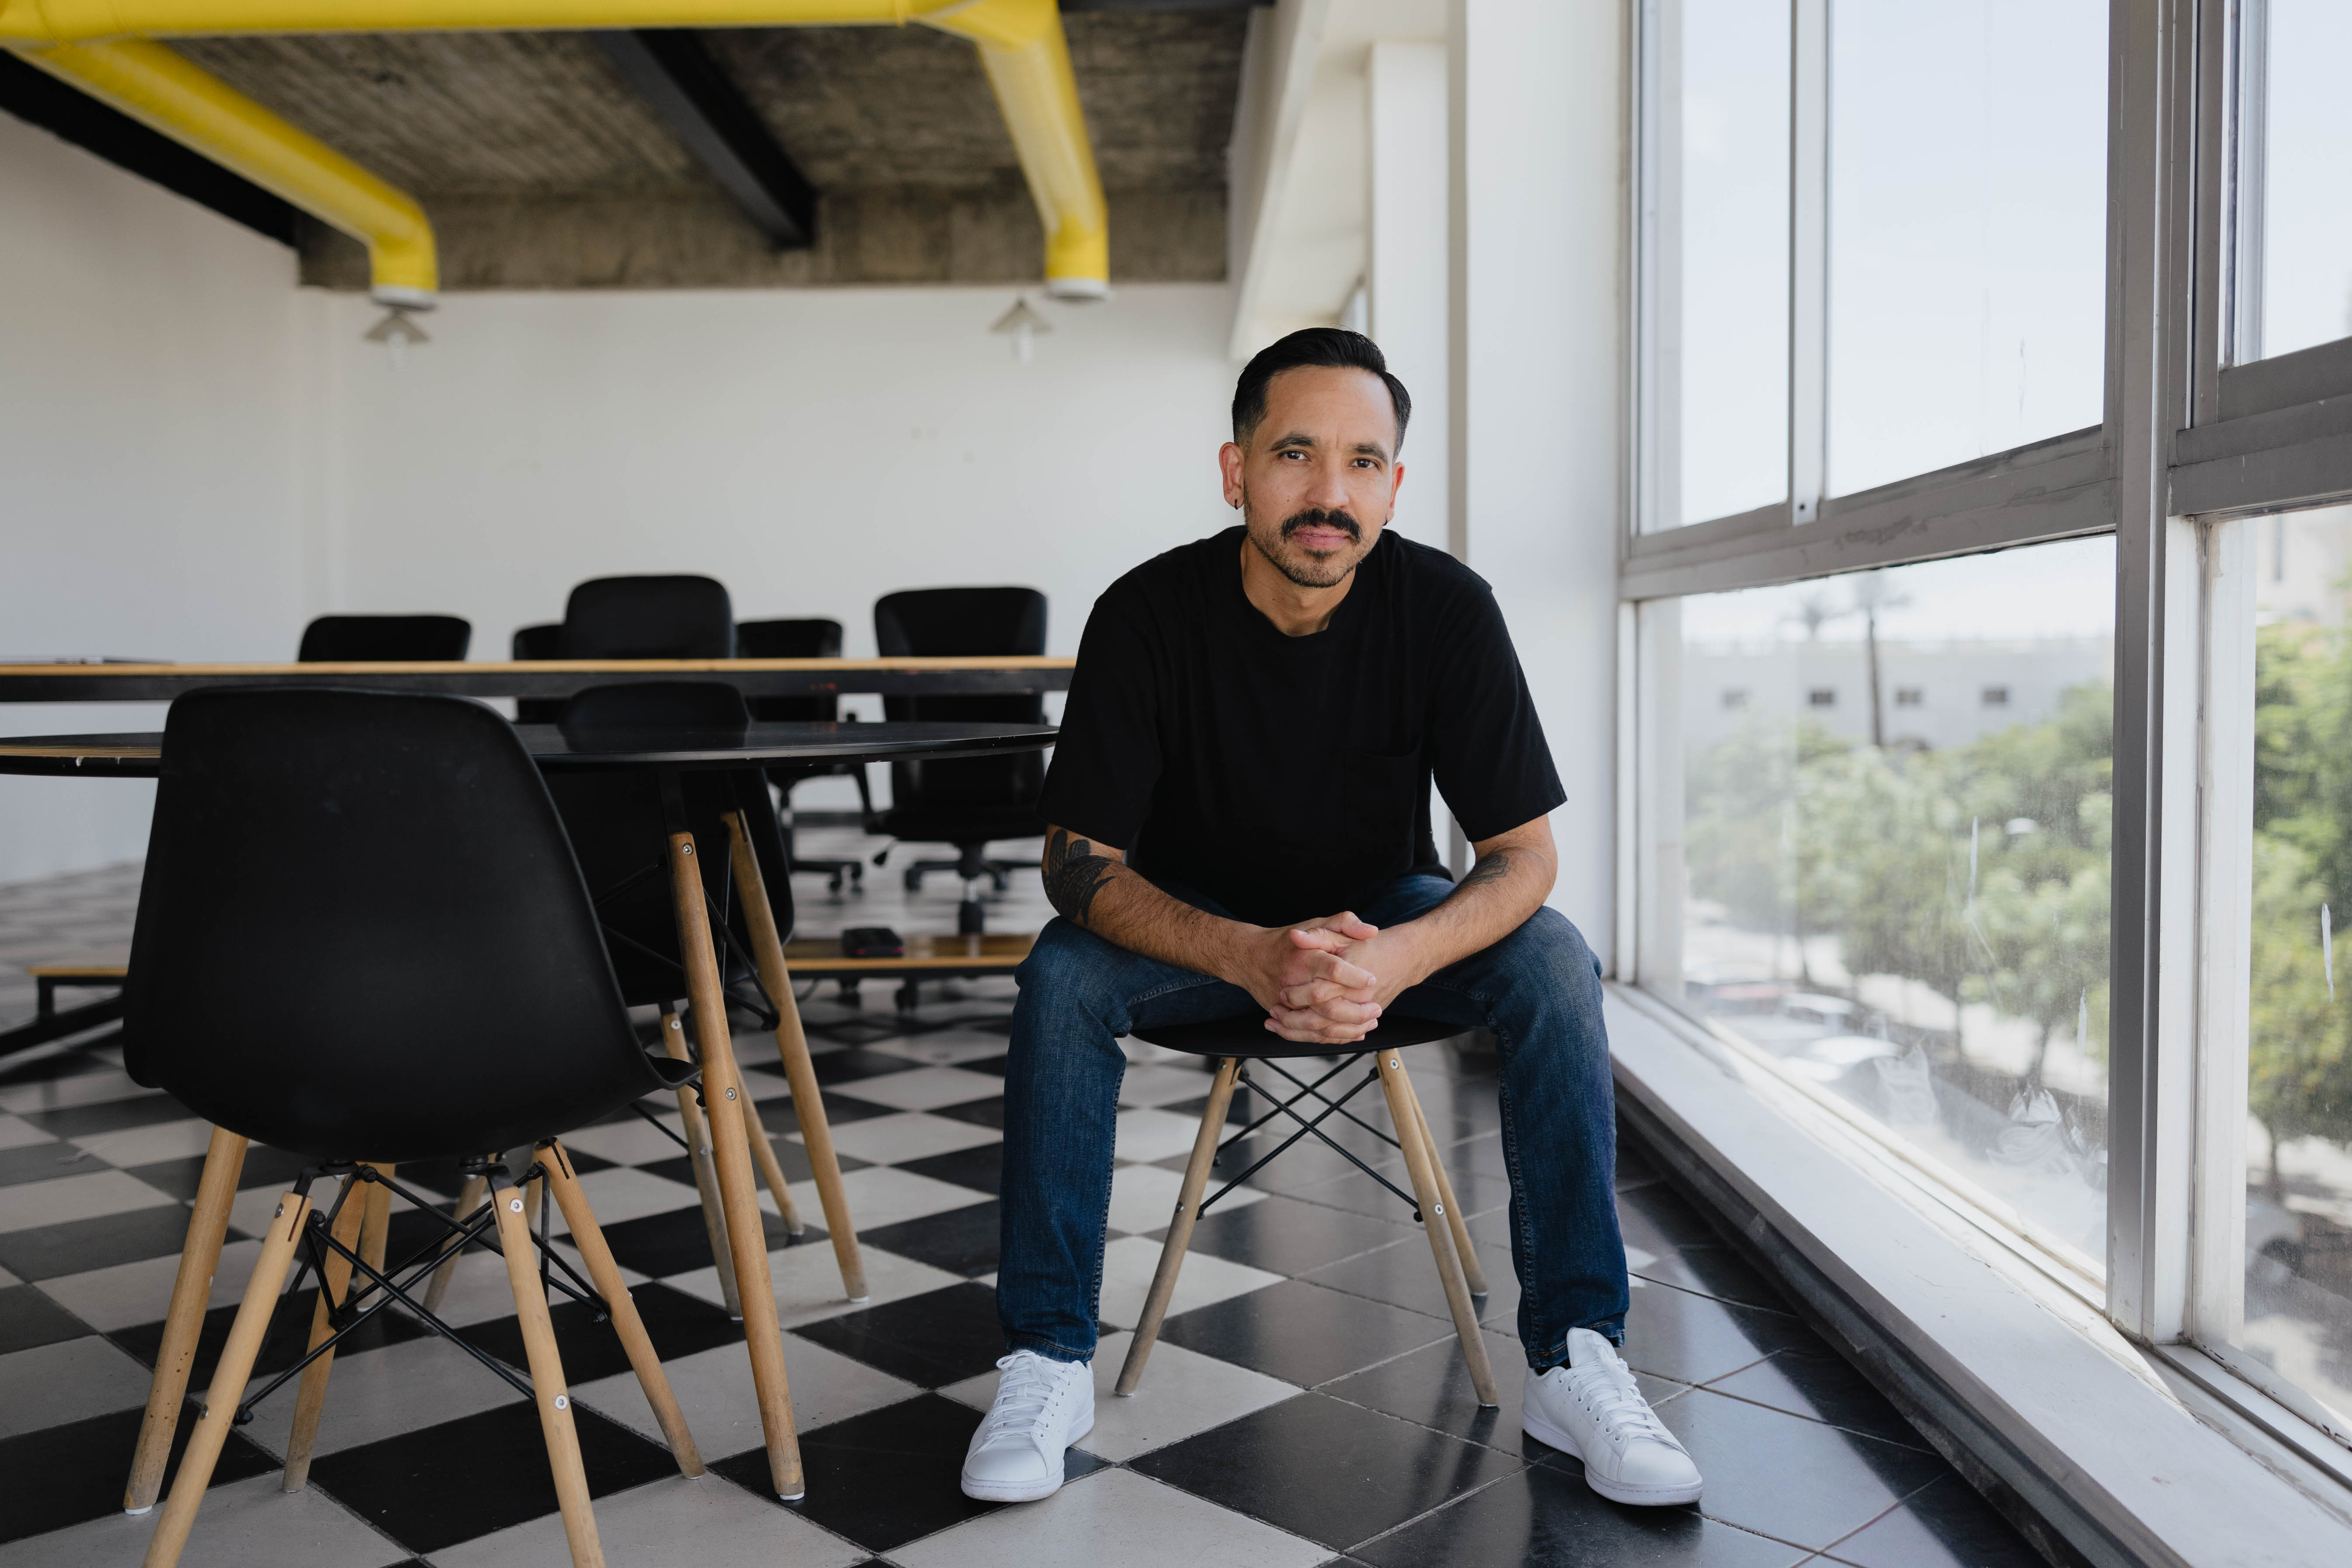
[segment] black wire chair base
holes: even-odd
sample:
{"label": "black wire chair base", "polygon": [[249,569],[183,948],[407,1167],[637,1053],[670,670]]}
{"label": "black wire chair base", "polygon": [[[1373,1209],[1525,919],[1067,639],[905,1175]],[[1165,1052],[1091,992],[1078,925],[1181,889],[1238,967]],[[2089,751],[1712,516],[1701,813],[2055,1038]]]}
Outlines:
{"label": "black wire chair base", "polygon": [[[1215,1204],[1302,1139],[1311,1135],[1397,1196],[1411,1211],[1416,1224],[1424,1218],[1418,1201],[1322,1131],[1322,1124],[1336,1114],[1402,1152],[1402,1145],[1396,1138],[1346,1110],[1347,1103],[1380,1077],[1376,1066],[1334,1100],[1321,1092],[1326,1084],[1377,1052],[1369,1049],[1347,1056],[1310,1085],[1272,1058],[1244,1059],[1235,1081],[1265,1096],[1274,1108],[1223,1142],[1213,1163],[1223,1165],[1225,1152],[1281,1115],[1299,1123],[1299,1129],[1199,1205],[1195,1217],[1204,1217]],[[1286,1100],[1250,1077],[1251,1065],[1262,1065],[1280,1075],[1299,1091]],[[1309,1099],[1325,1108],[1310,1120],[1294,1108]]]}

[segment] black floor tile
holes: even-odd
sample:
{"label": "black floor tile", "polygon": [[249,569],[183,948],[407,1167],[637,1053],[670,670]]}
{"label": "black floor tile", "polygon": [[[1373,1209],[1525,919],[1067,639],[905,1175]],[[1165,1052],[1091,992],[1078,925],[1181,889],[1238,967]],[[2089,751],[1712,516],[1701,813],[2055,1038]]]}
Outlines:
{"label": "black floor tile", "polygon": [[1349,1547],[1519,1468],[1520,1461],[1495,1450],[1310,1392],[1138,1458],[1129,1468],[1336,1549]]}
{"label": "black floor tile", "polygon": [[[772,1145],[788,1182],[812,1181],[814,1173],[804,1144],[784,1135],[797,1127],[788,1111],[780,1113],[771,1109],[766,1112],[772,1134]],[[640,1164],[635,1167],[691,1187],[696,1184],[690,1158],[683,1153],[673,1159]],[[837,1152],[838,1168],[845,1173],[865,1168],[872,1163]]]}
{"label": "black floor tile", "polygon": [[971,1188],[994,1196],[1001,1191],[1003,1144],[991,1143],[898,1163],[899,1169]]}
{"label": "black floor tile", "polygon": [[0,1288],[0,1355],[88,1335],[93,1331],[32,1285]]}
{"label": "black floor tile", "polygon": [[[1451,1321],[1450,1310],[1425,1235],[1416,1232],[1390,1246],[1300,1274],[1307,1280]],[[1477,1258],[1483,1268],[1488,1294],[1474,1300],[1481,1322],[1507,1327],[1515,1323],[1521,1293],[1507,1250],[1477,1244]]]}
{"label": "black floor tile", "polygon": [[23,1120],[59,1139],[74,1138],[185,1119],[193,1113],[169,1094],[153,1093],[94,1104],[19,1113]]}
{"label": "black floor tile", "polygon": [[1702,1384],[1728,1374],[1780,1351],[1796,1349],[1828,1354],[1826,1346],[1800,1321],[1786,1314],[1724,1302],[1667,1286],[1643,1283],[1632,1289],[1622,1355],[1634,1369],[1685,1383]]}
{"label": "black floor tile", "polygon": [[1832,1548],[1831,1556],[1859,1568],[2039,1568],[2044,1560],[1960,1478],[1949,1475],[1915,1494],[1896,1509]]}
{"label": "black floor tile", "polygon": [[59,1140],[0,1150],[0,1185],[12,1185],[53,1179],[108,1168],[106,1163],[86,1154],[76,1146]]}
{"label": "black floor tile", "polygon": [[1379,1568],[1617,1568],[1627,1563],[1654,1568],[1789,1568],[1811,1556],[1807,1552],[1704,1518],[1692,1508],[1631,1508],[1612,1503],[1591,1492],[1580,1477],[1548,1466],[1521,1471],[1387,1536],[1358,1547],[1354,1556]]}
{"label": "black floor tile", "polygon": [[[144,1416],[142,1406],[0,1440],[0,1542],[15,1541],[121,1512],[128,1465]],[[232,1431],[213,1474],[215,1487],[278,1468],[278,1462]],[[178,1421],[164,1482],[167,1492],[201,1408],[188,1404]]]}
{"label": "black floor tile", "polygon": [[1005,1351],[992,1289],[969,1282],[799,1326],[793,1333],[926,1388],[940,1387],[990,1370]]}
{"label": "black floor tile", "polygon": [[[869,1551],[885,1552],[999,1507],[966,1500],[958,1489],[961,1463],[982,1413],[935,1394],[926,1394],[819,1428],[801,1438],[808,1493],[793,1510]],[[772,1495],[765,1452],[756,1448],[718,1463],[713,1468],[759,1495]],[[1103,1465],[1074,1448],[1066,1457],[1066,1477],[1073,1479]]]}
{"label": "black floor tile", "polygon": [[120,1032],[87,1041],[88,1047],[49,1046],[0,1064],[0,1088],[79,1078],[115,1069],[117,1064],[99,1055],[95,1047],[120,1045]]}
{"label": "black floor tile", "polygon": [[1001,1211],[998,1202],[990,1200],[862,1232],[860,1239],[877,1247],[968,1278],[993,1272],[998,1265]]}
{"label": "black floor tile", "polygon": [[1166,1342],[1249,1367],[1289,1383],[1313,1387],[1454,1334],[1451,1322],[1316,1285],[1287,1281],[1168,1318],[1161,1332]]}
{"label": "black floor tile", "polygon": [[[518,1403],[317,1458],[310,1479],[364,1520],[415,1553],[425,1554],[556,1511],[558,1504],[547,1461],[539,1416],[530,1403]],[[667,1450],[575,1404],[572,1411],[592,1496],[603,1496],[678,1473]]]}
{"label": "black floor tile", "polygon": [[[257,1378],[266,1377],[296,1363],[305,1352],[317,1300],[315,1276],[304,1290],[279,1298],[255,1367]],[[339,1353],[371,1350],[423,1337],[432,1332],[395,1305],[376,1313],[339,1343]],[[232,1301],[206,1312],[196,1350],[189,1386],[199,1390],[207,1385],[239,1307]],[[160,1348],[164,1325],[161,1321],[108,1332],[106,1338],[143,1364],[152,1367]]]}
{"label": "black floor tile", "polygon": [[1660,1183],[1632,1189],[1620,1195],[1621,1225],[1626,1228],[1630,1241],[1633,1226],[1643,1226],[1674,1245],[1722,1245],[1726,1238],[1705,1216],[1670,1186]]}
{"label": "black floor tile", "polygon": [[[1706,1480],[1699,1510],[1712,1519],[1818,1550],[1849,1534],[1930,1482],[1954,1473],[1938,1456],[1851,1433],[1699,1389],[1658,1406],[1660,1418],[1685,1444]],[[1546,1462],[1580,1473],[1578,1460],[1559,1455]]]}
{"label": "black floor tile", "polygon": [[[296,1175],[308,1165],[317,1163],[310,1157],[262,1145],[250,1145],[240,1168],[238,1190],[268,1186],[290,1187]],[[186,1202],[194,1200],[207,1158],[202,1154],[131,1168],[129,1173],[143,1182]],[[404,1171],[396,1173],[405,1182],[408,1174]]]}
{"label": "black floor tile", "polygon": [[967,1070],[987,1073],[1001,1077],[1005,1076],[1009,1056],[1000,1055],[961,1062],[954,1064]]}
{"label": "black floor tile", "polygon": [[[1383,1219],[1409,1222],[1413,1209],[1374,1178],[1359,1172],[1292,1193],[1303,1201]],[[1448,1176],[1465,1218],[1500,1211],[1509,1199],[1510,1190],[1507,1179],[1448,1166]],[[1412,1193],[1409,1173],[1399,1158],[1375,1166],[1381,1175],[1404,1194]],[[1491,1235],[1479,1237],[1490,1245],[1507,1247],[1507,1232],[1497,1228]]]}
{"label": "black floor tile", "polygon": [[1930,1446],[1880,1392],[1843,1359],[1825,1348],[1820,1353],[1791,1350],[1707,1385],[1714,1391],[1927,1451]]}
{"label": "black floor tile", "polygon": [[[714,1263],[709,1233],[698,1204],[601,1226],[613,1255],[622,1267],[650,1277],[659,1278],[709,1267]],[[822,1239],[822,1232],[813,1227],[798,1239],[791,1237],[782,1218],[761,1210],[768,1251]]]}
{"label": "black floor tile", "polygon": [[[1291,1147],[1248,1178],[1248,1184],[1265,1192],[1297,1194],[1342,1176],[1358,1173],[1358,1168],[1342,1156],[1307,1139]],[[1227,1145],[1212,1171],[1212,1188],[1235,1177],[1272,1152],[1283,1142],[1283,1136],[1270,1137],[1262,1132],[1239,1142]],[[1155,1162],[1164,1168],[1182,1172],[1190,1154],[1176,1153]]]}
{"label": "black floor tile", "polygon": [[[743,1324],[728,1318],[723,1308],[656,1283],[635,1286],[629,1295],[659,1356],[666,1361],[743,1340]],[[566,1383],[572,1386],[630,1371],[630,1363],[611,1321],[598,1321],[593,1308],[559,1296],[551,1311]],[[527,1355],[517,1318],[508,1315],[459,1329],[459,1337],[527,1373]]]}
{"label": "black floor tile", "polygon": [[172,1203],[122,1214],[0,1234],[0,1266],[23,1280],[37,1280],[178,1253],[185,1238],[191,1210]]}
{"label": "black floor tile", "polygon": [[1001,1094],[956,1105],[931,1109],[928,1113],[971,1124],[1002,1131],[1004,1125],[1003,1099]]}
{"label": "black floor tile", "polygon": [[1733,1302],[1787,1312],[1794,1310],[1781,1291],[1748,1265],[1737,1252],[1727,1247],[1693,1244],[1662,1253],[1643,1253],[1643,1262],[1628,1254],[1633,1272],[1644,1278]]}
{"label": "black floor tile", "polygon": [[[825,1110],[828,1125],[844,1124],[897,1113],[897,1108],[857,1099],[849,1094],[826,1088],[820,1090],[820,1100]],[[789,1094],[782,1089],[781,1077],[771,1080],[776,1087],[772,1093],[766,1086],[754,1081],[754,1097],[771,1131],[780,1139],[786,1133],[797,1133],[798,1124]]]}
{"label": "black floor tile", "polygon": [[1296,1275],[1420,1236],[1408,1215],[1384,1220],[1302,1202],[1287,1196],[1275,1195],[1238,1207],[1212,1209],[1194,1227],[1190,1248],[1278,1273]]}
{"label": "black floor tile", "polygon": [[815,1055],[812,1059],[814,1075],[822,1087],[844,1086],[856,1080],[914,1069],[923,1065],[907,1058],[889,1053],[854,1047],[849,1049]]}
{"label": "black floor tile", "polygon": [[[1267,1109],[1264,1100],[1245,1090],[1236,1091],[1228,1104],[1225,1125],[1232,1128],[1246,1126]],[[1208,1096],[1204,1093],[1194,1098],[1159,1105],[1156,1109],[1197,1121],[1207,1110]]]}
{"label": "black floor tile", "polygon": [[1660,1179],[1657,1168],[1642,1148],[1629,1140],[1621,1124],[1616,1163],[1615,1184],[1620,1193],[1634,1187],[1643,1185]]}

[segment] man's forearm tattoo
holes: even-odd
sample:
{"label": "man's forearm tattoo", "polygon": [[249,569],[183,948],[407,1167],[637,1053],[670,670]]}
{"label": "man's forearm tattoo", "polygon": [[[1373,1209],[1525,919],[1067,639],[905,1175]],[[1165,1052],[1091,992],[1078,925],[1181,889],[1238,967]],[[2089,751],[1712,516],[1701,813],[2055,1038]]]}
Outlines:
{"label": "man's forearm tattoo", "polygon": [[1498,850],[1479,858],[1454,889],[1458,893],[1483,885],[1502,880],[1511,873],[1512,864],[1507,851]]}
{"label": "man's forearm tattoo", "polygon": [[1064,830],[1056,829],[1049,841],[1043,879],[1049,901],[1059,913],[1083,928],[1087,925],[1091,905],[1102,887],[1115,879],[1116,861],[1094,853],[1090,840],[1072,837]]}

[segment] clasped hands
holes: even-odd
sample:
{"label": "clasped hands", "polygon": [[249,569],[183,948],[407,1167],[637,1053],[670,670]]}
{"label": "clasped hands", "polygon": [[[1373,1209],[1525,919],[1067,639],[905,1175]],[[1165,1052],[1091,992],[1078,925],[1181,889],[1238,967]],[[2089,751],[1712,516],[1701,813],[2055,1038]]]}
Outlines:
{"label": "clasped hands", "polygon": [[1294,927],[1266,929],[1253,939],[1245,986],[1267,1011],[1266,1028],[1289,1041],[1342,1046],[1359,1042],[1376,1028],[1382,1011],[1407,987],[1423,978],[1407,926],[1381,930],[1348,912]]}

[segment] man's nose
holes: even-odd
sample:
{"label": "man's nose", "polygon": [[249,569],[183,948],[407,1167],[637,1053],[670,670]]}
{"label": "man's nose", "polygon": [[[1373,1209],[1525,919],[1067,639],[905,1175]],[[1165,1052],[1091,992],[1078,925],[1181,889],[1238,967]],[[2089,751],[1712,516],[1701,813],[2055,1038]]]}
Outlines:
{"label": "man's nose", "polygon": [[1307,500],[1313,505],[1327,510],[1342,510],[1348,508],[1352,499],[1346,485],[1344,468],[1339,464],[1317,464]]}

